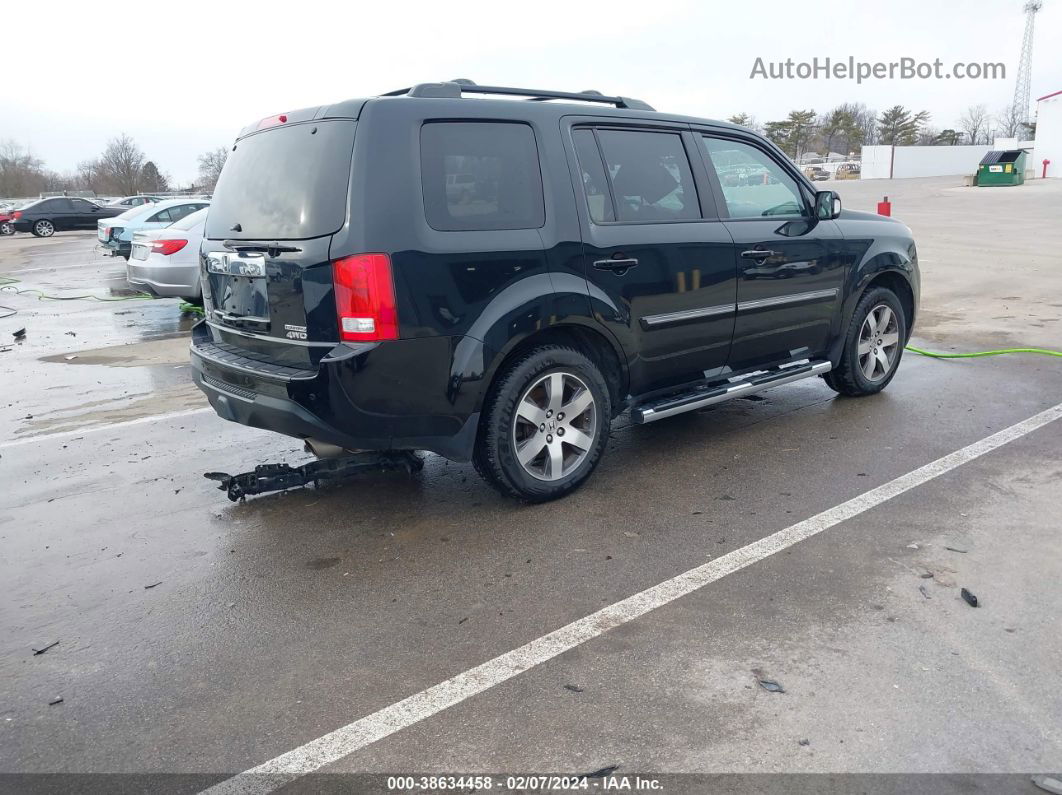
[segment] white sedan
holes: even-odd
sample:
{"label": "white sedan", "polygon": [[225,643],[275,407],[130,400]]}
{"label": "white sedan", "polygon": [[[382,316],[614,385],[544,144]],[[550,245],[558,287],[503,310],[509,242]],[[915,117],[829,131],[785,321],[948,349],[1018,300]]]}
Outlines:
{"label": "white sedan", "polygon": [[127,281],[133,286],[159,297],[179,297],[192,302],[200,302],[202,293],[200,284],[199,253],[208,208],[203,208],[165,227],[137,232],[133,236],[130,257],[127,263]]}

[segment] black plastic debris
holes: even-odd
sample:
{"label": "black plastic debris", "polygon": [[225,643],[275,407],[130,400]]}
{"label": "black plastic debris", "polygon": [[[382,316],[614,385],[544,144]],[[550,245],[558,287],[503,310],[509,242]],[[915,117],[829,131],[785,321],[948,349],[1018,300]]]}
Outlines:
{"label": "black plastic debris", "polygon": [[565,684],[564,687],[565,689],[575,693],[580,693],[584,692],[584,688],[571,684]]}
{"label": "black plastic debris", "polygon": [[24,327],[15,331],[12,336],[16,339],[24,339],[26,335],[26,328]]}
{"label": "black plastic debris", "polygon": [[39,648],[34,648],[32,649],[34,656],[43,654],[52,648],[58,645],[59,641],[58,640]]}
{"label": "black plastic debris", "polygon": [[949,546],[945,546],[946,550],[962,554],[966,554],[969,550]]}
{"label": "black plastic debris", "polygon": [[773,693],[784,693],[786,692],[781,684],[771,680],[763,679],[758,679],[758,684],[766,690]]}
{"label": "black plastic debris", "polygon": [[579,776],[579,778],[592,779],[600,779],[610,775],[618,769],[619,765],[614,765],[612,766],[604,767],[589,773]]}
{"label": "black plastic debris", "polygon": [[370,471],[405,470],[411,475],[423,468],[423,461],[410,451],[357,453],[341,457],[315,460],[298,467],[293,467],[285,463],[257,465],[252,472],[231,475],[221,472],[207,472],[203,477],[220,482],[219,489],[225,491],[231,501],[240,501],[251,495],[300,487],[311,483],[317,486],[324,480],[335,480]]}
{"label": "black plastic debris", "polygon": [[803,746],[809,746],[810,744],[810,740],[805,738],[806,739],[802,739],[798,740],[798,745]]}
{"label": "black plastic debris", "polygon": [[966,603],[975,608],[979,606],[978,598],[966,588],[962,588],[960,592],[961,596]]}
{"label": "black plastic debris", "polygon": [[927,599],[932,599],[928,591],[924,585],[920,585],[919,588],[920,593]]}
{"label": "black plastic debris", "polygon": [[162,584],[163,581],[159,581],[152,584],[146,585],[145,584],[144,589],[152,589]]}
{"label": "black plastic debris", "polygon": [[63,703],[64,699],[60,695],[49,702],[49,705],[55,705]]}

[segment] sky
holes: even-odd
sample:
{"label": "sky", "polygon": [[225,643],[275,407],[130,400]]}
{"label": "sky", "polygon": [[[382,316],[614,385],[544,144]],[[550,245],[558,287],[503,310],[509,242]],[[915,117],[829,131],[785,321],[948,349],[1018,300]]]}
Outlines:
{"label": "sky", "polygon": [[[964,108],[983,102],[995,113],[1011,103],[1024,24],[1023,0],[997,0],[804,3],[776,0],[673,2],[552,2],[393,2],[368,4],[320,1],[185,0],[174,3],[49,0],[49,25],[8,26],[0,36],[6,90],[0,93],[0,140],[13,139],[28,147],[52,169],[66,171],[99,154],[112,136],[127,132],[162,171],[181,184],[194,180],[198,153],[231,143],[241,127],[270,114],[380,93],[416,83],[464,77],[480,83],[563,90],[592,89],[644,99],[658,109],[713,119],[745,111],[761,123],[783,118],[793,109],[825,110],[849,100],[880,110],[896,104],[930,112],[935,128],[955,127]],[[758,57],[766,63],[817,58],[873,62],[941,60],[948,71],[955,62],[1002,62],[1006,79],[885,79],[862,82],[824,78],[768,80],[750,77]],[[1032,99],[1062,89],[1062,0],[1046,0],[1037,18],[1033,64]]]}

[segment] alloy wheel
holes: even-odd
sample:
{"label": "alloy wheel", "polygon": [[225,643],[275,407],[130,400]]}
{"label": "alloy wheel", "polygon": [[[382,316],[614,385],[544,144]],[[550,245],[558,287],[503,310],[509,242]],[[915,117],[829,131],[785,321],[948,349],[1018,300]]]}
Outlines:
{"label": "alloy wheel", "polygon": [[884,302],[873,307],[867,315],[860,330],[857,351],[859,367],[864,377],[871,382],[877,382],[888,376],[896,362],[899,351],[899,328],[896,316],[892,308]]}
{"label": "alloy wheel", "polygon": [[35,230],[40,237],[48,237],[55,233],[54,225],[50,221],[42,220],[35,223]]}
{"label": "alloy wheel", "polygon": [[513,425],[513,441],[518,461],[527,473],[538,480],[555,481],[574,471],[586,458],[592,449],[597,432],[598,414],[593,394],[584,382],[572,373],[552,372],[538,378],[522,395],[516,407]]}

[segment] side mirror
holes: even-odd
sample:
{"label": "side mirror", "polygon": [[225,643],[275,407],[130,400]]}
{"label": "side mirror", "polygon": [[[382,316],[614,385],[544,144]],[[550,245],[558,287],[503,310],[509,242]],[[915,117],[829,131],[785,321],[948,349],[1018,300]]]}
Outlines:
{"label": "side mirror", "polygon": [[833,219],[839,217],[841,210],[841,200],[838,194],[831,190],[825,190],[816,192],[814,203],[814,217],[820,220]]}

